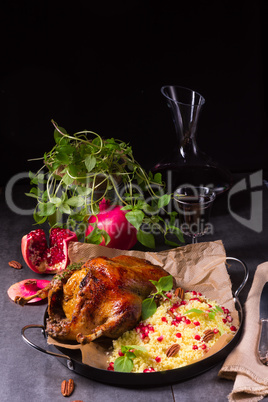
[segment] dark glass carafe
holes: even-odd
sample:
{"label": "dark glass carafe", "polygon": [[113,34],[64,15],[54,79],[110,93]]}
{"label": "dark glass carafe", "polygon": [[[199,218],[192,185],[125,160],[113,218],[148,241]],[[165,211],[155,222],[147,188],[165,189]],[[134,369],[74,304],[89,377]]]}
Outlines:
{"label": "dark glass carafe", "polygon": [[167,105],[171,110],[176,133],[176,145],[171,151],[168,156],[163,159],[153,167],[152,172],[160,172],[170,191],[174,192],[178,187],[188,185],[210,187],[217,195],[229,189],[232,182],[232,176],[228,170],[220,166],[208,156],[198,148],[196,140],[196,133],[199,116],[205,101],[204,97],[198,93],[190,89],[178,86],[165,86],[160,89],[167,101]]}

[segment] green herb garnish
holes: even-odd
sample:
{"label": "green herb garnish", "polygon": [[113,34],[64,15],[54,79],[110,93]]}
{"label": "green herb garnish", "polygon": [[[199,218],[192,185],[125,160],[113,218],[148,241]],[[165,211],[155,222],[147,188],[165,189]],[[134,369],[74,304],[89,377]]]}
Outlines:
{"label": "green herb garnish", "polygon": [[223,311],[221,307],[216,305],[214,308],[212,308],[208,311],[209,312],[194,308],[186,311],[185,314],[189,314],[193,313],[198,314],[203,314],[210,319],[214,320],[217,312],[223,313]]}
{"label": "green herb garnish", "polygon": [[67,266],[65,270],[58,274],[54,276],[53,280],[61,280],[63,279],[71,273],[69,272],[73,272],[78,270],[81,269],[82,265],[84,265],[84,262],[80,262],[82,263],[74,263]]}
{"label": "green herb garnish", "polygon": [[117,358],[114,363],[114,369],[115,371],[124,372],[131,372],[133,367],[133,360],[136,356],[137,355],[133,352],[139,351],[144,353],[148,353],[146,348],[142,346],[132,345],[124,345],[126,346],[121,346],[121,351],[124,355]]}
{"label": "green herb garnish", "polygon": [[[165,243],[172,246],[178,246],[185,241],[176,220],[177,212],[170,212],[166,209],[174,195],[165,193],[165,184],[160,173],[146,172],[134,158],[131,146],[124,142],[113,138],[105,139],[95,132],[85,130],[70,135],[64,128],[60,127],[52,120],[55,129],[54,134],[55,146],[41,157],[31,160],[42,160],[44,164],[37,173],[29,172],[32,187],[26,195],[35,199],[37,203],[33,216],[36,224],[42,224],[48,220],[50,227],[66,227],[76,232],[78,240],[100,245],[104,237],[107,245],[110,239],[105,233],[95,228],[85,240],[85,233],[90,215],[98,215],[100,202],[105,198],[111,201],[115,205],[120,205],[127,211],[126,218],[137,230],[137,238],[140,243],[149,248],[155,248],[155,239],[154,234],[163,234]],[[174,235],[179,242],[172,242],[167,238],[170,234]]]}
{"label": "green herb garnish", "polygon": [[155,301],[155,297],[159,295],[165,298],[166,297],[164,293],[163,292],[171,290],[173,286],[173,278],[170,274],[169,276],[165,276],[160,278],[159,281],[149,280],[153,283],[156,288],[157,292],[151,294],[150,297],[145,299],[142,303],[142,320],[144,320],[148,318],[153,315],[156,311],[157,309],[157,305]]}

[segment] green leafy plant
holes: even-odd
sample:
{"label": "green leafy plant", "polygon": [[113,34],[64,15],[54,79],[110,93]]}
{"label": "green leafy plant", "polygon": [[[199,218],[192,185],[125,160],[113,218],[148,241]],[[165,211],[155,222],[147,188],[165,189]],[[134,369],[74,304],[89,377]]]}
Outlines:
{"label": "green leafy plant", "polygon": [[121,350],[122,356],[121,356],[116,359],[115,360],[114,365],[114,369],[115,371],[124,372],[131,372],[134,364],[133,363],[133,359],[137,357],[135,353],[137,351],[144,353],[147,353],[147,349],[145,347],[136,345],[124,345],[126,346],[121,346]]}
{"label": "green leafy plant", "polygon": [[[165,193],[165,185],[162,181],[161,174],[146,173],[139,163],[134,159],[131,146],[122,141],[113,138],[104,139],[96,133],[86,130],[78,132],[72,135],[68,134],[64,128],[60,127],[52,120],[54,127],[55,146],[41,158],[33,159],[43,161],[43,165],[37,173],[29,172],[32,187],[26,196],[36,198],[37,204],[33,216],[36,224],[42,224],[47,221],[51,227],[55,226],[66,227],[76,232],[79,240],[83,239],[90,215],[98,215],[100,202],[104,199],[109,199],[115,204],[121,205],[123,209],[127,210],[126,218],[137,230],[137,238],[140,243],[151,248],[155,248],[155,237],[153,233],[162,233],[166,245],[177,246],[184,242],[183,236],[180,230],[176,225],[176,215],[175,211],[167,213],[166,208],[174,195]],[[98,244],[105,238],[107,245],[109,238],[97,228],[86,241]],[[178,242],[170,241],[169,237],[169,233],[174,234]]]}
{"label": "green leafy plant", "polygon": [[144,299],[142,303],[142,320],[144,320],[148,318],[153,315],[156,311],[157,309],[157,305],[155,301],[155,297],[157,296],[161,296],[164,298],[166,297],[164,293],[162,292],[166,292],[172,289],[173,285],[173,278],[170,274],[169,276],[165,276],[160,278],[159,281],[150,280],[155,286],[157,291],[156,292],[151,294],[148,298]]}

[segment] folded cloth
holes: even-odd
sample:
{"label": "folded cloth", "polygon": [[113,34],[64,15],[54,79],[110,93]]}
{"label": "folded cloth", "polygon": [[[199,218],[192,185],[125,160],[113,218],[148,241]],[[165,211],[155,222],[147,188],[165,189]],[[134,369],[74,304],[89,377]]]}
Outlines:
{"label": "folded cloth", "polygon": [[268,280],[268,261],[258,266],[255,273],[252,285],[245,304],[245,318],[243,330],[240,341],[236,348],[232,351],[226,359],[219,373],[220,377],[235,380],[232,392],[228,397],[228,401],[252,402],[256,402],[261,400],[268,395],[268,367],[261,363],[258,357],[258,347],[260,331],[259,308],[261,293],[264,285]]}

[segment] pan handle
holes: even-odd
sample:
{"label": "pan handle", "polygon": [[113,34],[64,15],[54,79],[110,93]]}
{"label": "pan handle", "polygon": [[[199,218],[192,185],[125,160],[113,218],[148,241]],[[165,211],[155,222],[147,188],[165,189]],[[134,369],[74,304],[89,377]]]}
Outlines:
{"label": "pan handle", "polygon": [[249,275],[249,271],[247,266],[244,262],[237,258],[233,257],[226,257],[226,261],[231,260],[233,260],[239,262],[242,266],[244,270],[244,277],[242,282],[235,292],[234,295],[235,298],[238,298],[238,296],[241,291],[244,287],[247,282]]}
{"label": "pan handle", "polygon": [[60,354],[44,349],[41,347],[35,344],[27,338],[25,334],[26,330],[36,328],[41,328],[44,335],[45,331],[45,327],[43,325],[31,324],[32,325],[27,325],[22,328],[21,333],[23,339],[27,344],[36,349],[46,354],[54,356],[58,358],[63,358],[67,360],[67,367],[71,370],[73,370],[73,363],[70,357],[66,355],[62,354]]}

